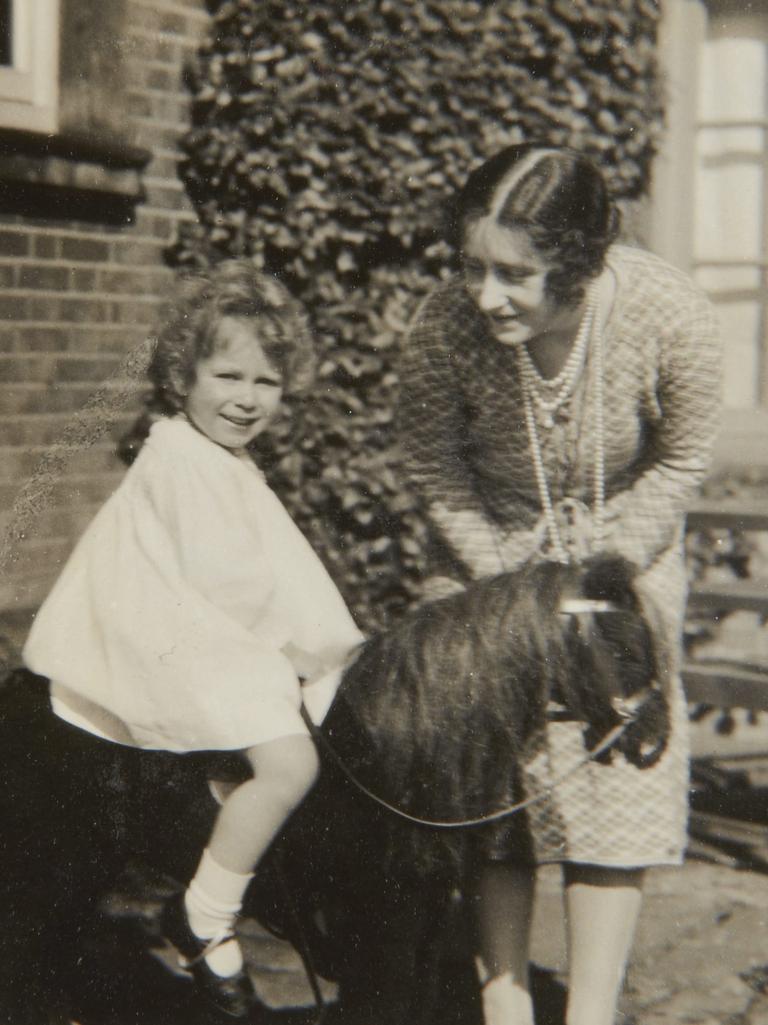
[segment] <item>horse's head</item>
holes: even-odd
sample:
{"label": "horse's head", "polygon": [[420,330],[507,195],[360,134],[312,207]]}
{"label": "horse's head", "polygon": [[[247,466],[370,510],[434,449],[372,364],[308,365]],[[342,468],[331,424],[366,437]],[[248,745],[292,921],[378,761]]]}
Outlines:
{"label": "horse's head", "polygon": [[560,680],[560,697],[575,717],[587,724],[586,743],[591,747],[614,726],[624,724],[624,731],[615,746],[628,760],[640,767],[646,767],[656,762],[665,749],[669,727],[666,703],[662,686],[658,642],[650,625],[647,611],[635,587],[636,568],[620,557],[599,556],[569,570],[559,604],[567,650]]}
{"label": "horse's head", "polygon": [[455,820],[480,816],[520,798],[519,768],[543,727],[551,700],[585,724],[586,739],[590,746],[618,724],[635,699],[644,709],[646,700],[656,696],[662,702],[639,734],[628,724],[618,746],[626,757],[641,766],[658,758],[666,740],[665,708],[656,684],[655,644],[634,587],[634,569],[621,558],[602,557],[578,566],[544,563],[476,582],[462,592],[415,609],[390,631],[370,639],[347,670],[324,728],[339,755],[365,785],[391,803],[423,818]]}

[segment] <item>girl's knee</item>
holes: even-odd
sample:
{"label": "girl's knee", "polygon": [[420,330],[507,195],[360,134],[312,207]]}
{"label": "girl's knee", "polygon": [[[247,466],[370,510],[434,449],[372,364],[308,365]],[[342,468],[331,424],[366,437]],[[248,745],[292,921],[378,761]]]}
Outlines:
{"label": "girl's knee", "polygon": [[320,770],[320,760],[314,743],[307,737],[306,741],[298,746],[294,756],[288,759],[287,770],[287,780],[303,793],[310,789],[317,781]]}
{"label": "girl's knee", "polygon": [[299,802],[315,783],[319,774],[320,765],[318,753],[312,740],[305,736],[293,736],[263,744],[249,750],[247,755],[252,765],[256,780],[263,784],[268,784],[273,791],[282,795],[287,804]]}

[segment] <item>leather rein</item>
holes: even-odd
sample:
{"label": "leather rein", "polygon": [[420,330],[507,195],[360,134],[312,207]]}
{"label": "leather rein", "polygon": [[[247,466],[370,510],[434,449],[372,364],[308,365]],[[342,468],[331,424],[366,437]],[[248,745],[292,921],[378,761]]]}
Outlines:
{"label": "leather rein", "polygon": [[650,688],[646,688],[631,699],[625,699],[615,708],[622,720],[610,730],[573,766],[552,781],[539,793],[498,810],[475,817],[456,820],[428,819],[413,815],[393,804],[374,792],[359,779],[344,761],[327,738],[310,718],[305,706],[301,705],[301,714],[315,742],[329,757],[333,763],[356,789],[373,802],[399,818],[419,826],[447,830],[475,827],[499,821],[518,813],[528,807],[545,799],[558,787],[583,767],[611,748],[621,737],[631,723]]}

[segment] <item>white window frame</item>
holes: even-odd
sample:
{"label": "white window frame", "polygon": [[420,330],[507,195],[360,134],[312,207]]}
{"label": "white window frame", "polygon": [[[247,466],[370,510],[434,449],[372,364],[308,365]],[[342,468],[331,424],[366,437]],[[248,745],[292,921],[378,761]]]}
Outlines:
{"label": "white window frame", "polygon": [[58,127],[59,0],[11,0],[12,16],[12,43],[13,65],[0,67],[0,126],[52,134]]}
{"label": "white window frame", "polygon": [[[695,198],[692,186],[696,172],[697,99],[701,57],[707,34],[712,0],[661,0],[662,18],[659,35],[659,55],[666,74],[667,124],[661,151],[655,163],[648,230],[649,247],[690,273],[695,274],[698,265],[694,255]],[[756,396],[757,405],[725,405],[723,424],[716,453],[716,463],[720,465],[768,468],[768,356],[764,335],[755,339],[760,348],[757,355],[762,364],[762,388]],[[759,16],[765,13],[767,0],[756,0],[753,13]],[[735,11],[740,12],[740,0],[730,0]]]}

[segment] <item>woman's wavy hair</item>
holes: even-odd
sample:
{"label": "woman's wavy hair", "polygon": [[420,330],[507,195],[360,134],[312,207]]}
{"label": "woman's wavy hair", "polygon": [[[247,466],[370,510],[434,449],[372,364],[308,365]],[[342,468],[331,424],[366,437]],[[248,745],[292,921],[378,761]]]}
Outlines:
{"label": "woman's wavy hair", "polygon": [[530,143],[509,146],[493,156],[472,172],[454,200],[448,213],[449,234],[453,243],[460,249],[473,222],[493,214],[499,227],[525,229],[537,251],[556,266],[548,274],[546,285],[548,294],[562,303],[577,303],[583,295],[584,284],[602,270],[607,250],[618,235],[620,217],[602,173],[590,159],[578,151]]}
{"label": "woman's wavy hair", "polygon": [[246,259],[223,261],[209,269],[179,279],[177,294],[158,336],[148,371],[153,390],[147,404],[151,412],[171,415],[183,409],[186,389],[194,382],[196,363],[212,354],[218,329],[223,320],[230,317],[252,320],[266,356],[282,374],[284,394],[295,394],[308,388],[314,376],[315,354],[307,319],[300,305],[277,279],[261,272]]}

